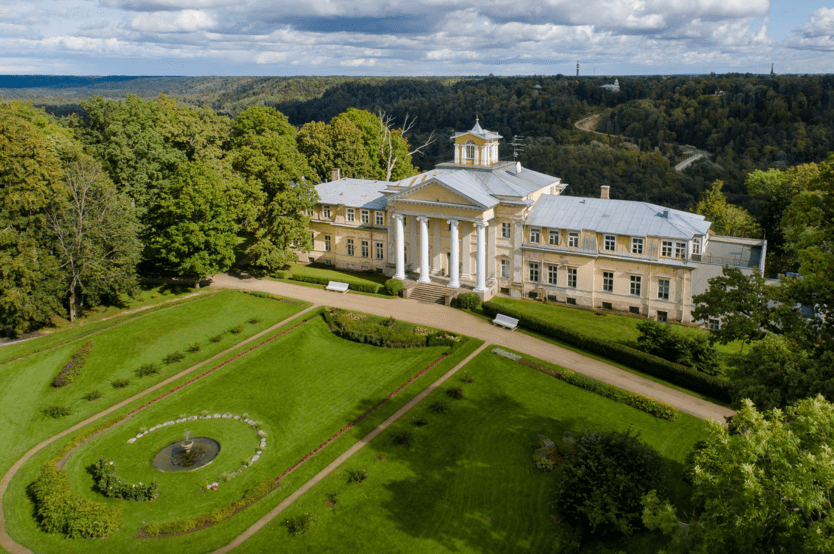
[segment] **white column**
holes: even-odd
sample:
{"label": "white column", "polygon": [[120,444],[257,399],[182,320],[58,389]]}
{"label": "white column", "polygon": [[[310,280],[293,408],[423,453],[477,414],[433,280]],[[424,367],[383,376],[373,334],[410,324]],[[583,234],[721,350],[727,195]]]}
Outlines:
{"label": "white column", "polygon": [[394,278],[402,280],[405,279],[404,233],[403,222],[403,215],[399,214],[395,214],[393,217],[395,221],[396,237],[396,269]]}
{"label": "white column", "polygon": [[431,281],[430,277],[429,256],[428,217],[420,216],[416,218],[420,223],[420,276],[417,283],[428,283]]}
{"label": "white column", "polygon": [[453,288],[460,288],[459,273],[459,247],[458,226],[459,222],[456,220],[447,220],[451,227],[450,237],[451,247],[450,274],[450,281],[448,287]]}
{"label": "white column", "polygon": [[477,231],[476,264],[476,274],[477,272],[475,292],[482,292],[486,290],[485,282],[486,278],[486,262],[485,249],[486,251],[485,229],[488,224],[484,222],[484,223],[479,222],[475,224]]}

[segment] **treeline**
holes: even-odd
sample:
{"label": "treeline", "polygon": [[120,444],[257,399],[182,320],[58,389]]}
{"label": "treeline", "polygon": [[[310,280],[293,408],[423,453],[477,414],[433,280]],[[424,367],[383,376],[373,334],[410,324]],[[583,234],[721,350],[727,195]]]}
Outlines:
{"label": "treeline", "polygon": [[[327,123],[313,122],[298,129],[272,107],[249,107],[232,120],[206,107],[187,107],[164,95],[152,101],[129,95],[122,103],[95,97],[82,103],[83,117],[75,115],[60,120],[21,102],[0,104],[0,333],[17,334],[48,323],[55,314],[73,319],[86,307],[113,302],[135,290],[138,275],[171,274],[198,279],[230,269],[238,255],[245,256],[251,272],[270,273],[297,259],[293,251],[311,248],[308,211],[317,200],[314,185],[329,177],[331,167],[341,167],[345,176],[374,179],[401,179],[416,172],[410,161],[408,144],[400,130],[385,125],[375,114],[350,108]],[[250,237],[245,248],[239,246],[242,236]]]}

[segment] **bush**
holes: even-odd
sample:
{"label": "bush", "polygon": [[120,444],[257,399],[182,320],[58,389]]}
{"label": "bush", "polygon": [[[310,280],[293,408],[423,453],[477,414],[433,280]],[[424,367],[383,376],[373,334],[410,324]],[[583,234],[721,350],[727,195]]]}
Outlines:
{"label": "bush", "polygon": [[271,298],[272,296],[271,294],[266,292],[260,291],[251,291],[247,294],[249,294],[256,297],[263,298]]}
{"label": "bush", "polygon": [[97,389],[96,389],[86,393],[83,397],[84,400],[91,401],[96,400],[102,397],[102,393]]}
{"label": "bush", "polygon": [[439,400],[429,405],[429,409],[433,412],[439,414],[444,414],[448,412],[448,407],[447,403],[443,400]]}
{"label": "bush", "polygon": [[474,384],[475,380],[468,372],[464,371],[459,377],[460,381],[466,384]]}
{"label": "bush", "polygon": [[392,442],[397,445],[403,445],[401,446],[411,447],[413,443],[413,436],[410,431],[404,430],[400,430],[395,432],[392,436]]}
{"label": "bush", "polygon": [[153,501],[159,496],[158,487],[155,479],[153,482],[146,485],[141,482],[137,484],[124,481],[116,475],[116,468],[115,463],[102,457],[93,465],[92,474],[98,491],[106,497],[134,501]]}
{"label": "bush", "polygon": [[209,338],[209,342],[210,341],[214,343],[219,343],[222,339],[223,333],[216,335]]}
{"label": "bush", "polygon": [[656,450],[641,441],[638,434],[610,431],[598,433],[586,431],[583,436],[577,440],[572,451],[566,455],[562,477],[557,489],[557,504],[563,518],[593,533],[599,531],[611,531],[628,535],[641,526],[642,507],[641,498],[651,490],[660,490],[663,484],[663,459]]}
{"label": "bush", "polygon": [[122,389],[126,387],[130,384],[130,380],[125,378],[120,378],[122,379],[116,379],[111,382],[112,386],[117,389]]}
{"label": "bush", "polygon": [[273,272],[272,276],[277,279],[291,279],[292,277],[292,271],[290,270],[277,270]]}
{"label": "bush", "polygon": [[368,475],[367,470],[363,469],[359,470],[350,469],[346,471],[349,484],[356,484],[361,483],[366,480]]}
{"label": "bush", "polygon": [[481,298],[475,293],[473,292],[461,293],[457,298],[458,308],[465,310],[473,310],[478,308],[481,304]]}
{"label": "bush", "polygon": [[55,419],[58,419],[70,415],[71,411],[68,407],[61,405],[54,405],[47,407],[43,410],[44,414]]}
{"label": "bush", "polygon": [[239,325],[232,327],[229,331],[234,334],[239,334],[243,331],[243,327],[242,325]]}
{"label": "bush", "polygon": [[188,353],[196,353],[200,351],[201,350],[201,346],[199,343],[195,343],[191,345],[186,349]]}
{"label": "bush", "polygon": [[93,341],[91,340],[85,343],[71,358],[61,369],[56,377],[52,380],[52,386],[57,388],[70,385],[77,377],[80,373],[93,346]]}
{"label": "bush", "polygon": [[457,387],[451,387],[446,390],[446,394],[451,398],[456,399],[462,399],[464,396],[464,391],[461,387],[455,386]]}
{"label": "bush", "polygon": [[646,319],[637,324],[637,328],[640,333],[637,342],[639,350],[685,366],[693,368],[709,375],[716,375],[720,372],[719,357],[718,351],[711,345],[706,335],[696,335],[692,336],[673,331],[670,325],[658,322],[651,319]]}
{"label": "bush", "polygon": [[423,427],[427,425],[429,423],[427,419],[423,418],[420,418],[413,421],[413,424],[418,427]]}
{"label": "bush", "polygon": [[178,362],[184,359],[185,355],[178,351],[167,355],[163,359],[163,364],[170,365]]}
{"label": "bush", "polygon": [[[352,280],[348,278],[344,278],[340,276],[338,279],[339,282],[345,282],[349,284],[350,290],[362,292],[378,294],[384,285],[374,283],[360,282]],[[295,281],[316,284],[327,285],[332,280],[337,280],[332,278],[307,275],[293,275],[289,278]]]}
{"label": "bush", "polygon": [[308,513],[305,513],[290,519],[286,520],[285,524],[287,527],[289,532],[294,536],[301,536],[308,531],[313,520],[312,516]]}
{"label": "bush", "polygon": [[390,325],[391,318],[385,319],[374,316],[367,316],[341,310],[322,310],[322,316],[330,328],[336,335],[351,341],[379,346],[401,348],[426,347],[428,339],[426,335],[415,334],[413,325],[396,321]]}
{"label": "bush", "polygon": [[253,317],[246,322],[253,325],[260,323],[261,321],[259,318],[255,317]]}
{"label": "bush", "polygon": [[159,367],[152,363],[148,363],[150,364],[145,364],[141,366],[137,369],[135,371],[136,376],[141,378],[142,377],[152,375],[159,373]]}
{"label": "bush", "polygon": [[544,319],[528,315],[507,306],[490,301],[483,304],[483,311],[492,318],[499,312],[519,320],[520,325],[527,329],[597,354],[690,390],[727,402],[731,401],[731,384],[700,372],[612,341],[590,337]]}
{"label": "bush", "polygon": [[37,518],[42,529],[51,534],[61,533],[72,539],[81,538],[100,538],[109,535],[118,529],[122,519],[121,510],[78,497],[71,491],[66,471],[57,471],[52,467],[44,467],[37,480],[29,487],[35,504]]}
{"label": "bush", "polygon": [[403,288],[403,282],[398,279],[393,278],[388,280],[384,283],[385,290],[388,294],[392,296],[398,296]]}

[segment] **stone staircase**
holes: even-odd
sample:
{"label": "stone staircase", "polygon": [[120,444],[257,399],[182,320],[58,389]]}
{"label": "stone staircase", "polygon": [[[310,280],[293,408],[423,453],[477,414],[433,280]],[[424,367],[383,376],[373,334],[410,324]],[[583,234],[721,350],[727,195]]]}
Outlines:
{"label": "stone staircase", "polygon": [[423,303],[433,303],[444,304],[444,297],[452,291],[447,286],[427,283],[425,284],[418,284],[411,290],[410,298]]}

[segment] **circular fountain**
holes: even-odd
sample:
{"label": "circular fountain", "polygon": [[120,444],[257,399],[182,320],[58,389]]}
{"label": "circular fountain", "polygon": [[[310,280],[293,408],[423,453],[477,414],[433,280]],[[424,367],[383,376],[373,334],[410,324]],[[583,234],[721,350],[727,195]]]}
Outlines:
{"label": "circular fountain", "polygon": [[156,469],[166,472],[193,471],[211,463],[220,452],[220,444],[213,439],[205,437],[190,438],[190,432],[186,432],[185,439],[170,444],[159,451],[153,461],[153,465]]}

